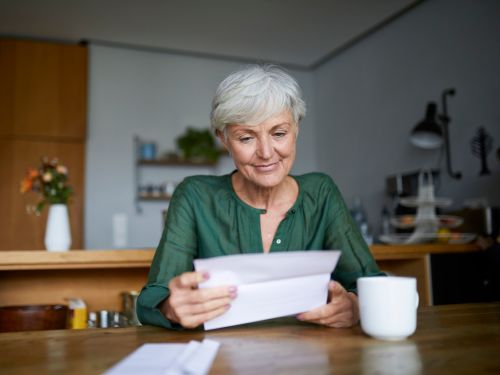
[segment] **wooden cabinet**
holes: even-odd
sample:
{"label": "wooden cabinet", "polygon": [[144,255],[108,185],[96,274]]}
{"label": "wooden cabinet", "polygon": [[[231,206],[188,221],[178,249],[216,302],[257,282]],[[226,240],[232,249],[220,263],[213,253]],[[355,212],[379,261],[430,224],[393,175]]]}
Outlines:
{"label": "wooden cabinet", "polygon": [[0,40],[0,174],[2,178],[0,182],[0,206],[2,210],[0,217],[0,250],[20,249],[24,250],[44,248],[43,241],[46,221],[47,209],[40,217],[27,213],[26,206],[38,198],[32,193],[21,195],[20,190],[20,182],[27,169],[38,167],[42,157],[57,158],[69,168],[69,182],[75,193],[69,206],[72,237],[72,248],[83,248],[83,203],[87,92],[87,50],[85,46],[26,41]]}
{"label": "wooden cabinet", "polygon": [[417,288],[420,300],[420,306],[428,306],[434,304],[433,300],[432,281],[430,256],[434,254],[451,254],[480,252],[481,248],[475,244],[437,244],[421,244],[402,245],[371,245],[370,249],[380,269],[390,275],[415,277],[417,281]]}
{"label": "wooden cabinet", "polygon": [[86,126],[87,47],[75,45],[9,40],[0,40],[0,109],[0,134],[5,135],[85,139]]}
{"label": "wooden cabinet", "polygon": [[134,290],[139,291],[145,285],[154,250],[110,250],[72,251],[57,253],[52,253],[45,251],[8,251],[0,252],[0,305],[39,304],[68,304],[67,299],[73,297],[82,298],[86,303],[89,311],[93,311],[105,309],[118,311],[122,310],[122,302],[121,293]]}

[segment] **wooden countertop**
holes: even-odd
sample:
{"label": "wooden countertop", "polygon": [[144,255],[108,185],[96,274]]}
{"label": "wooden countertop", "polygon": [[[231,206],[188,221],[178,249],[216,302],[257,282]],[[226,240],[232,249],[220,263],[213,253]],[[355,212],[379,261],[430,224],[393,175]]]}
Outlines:
{"label": "wooden countertop", "polygon": [[439,254],[450,253],[459,253],[480,251],[481,249],[478,245],[474,243],[468,244],[445,244],[405,245],[384,245],[378,244],[370,246],[370,249],[376,260],[395,259],[404,259],[409,257],[413,257],[417,255]]}
{"label": "wooden countertop", "polygon": [[132,250],[73,250],[65,252],[49,252],[41,250],[25,251],[0,251],[0,270],[70,269],[120,268],[138,268],[149,267],[154,254],[154,249],[136,249]]}
{"label": "wooden countertop", "polygon": [[36,374],[101,374],[144,343],[187,343],[191,340],[201,341],[206,338],[220,342],[220,347],[211,369],[210,374],[346,374],[500,374],[500,302],[495,303],[419,307],[416,333],[406,340],[392,342],[375,340],[364,335],[359,326],[348,329],[336,329],[300,322],[292,318],[279,319],[210,331],[170,331],[157,327],[147,327],[26,332],[0,334],[0,368],[2,373],[15,375]]}
{"label": "wooden countertop", "polygon": [[[150,266],[154,253],[154,249],[146,249],[118,250],[73,250],[66,252],[50,252],[38,250],[28,251],[0,251],[0,270],[75,269],[118,268],[141,268]],[[455,245],[441,244],[430,244],[428,245],[371,245],[371,250],[376,260],[403,259],[430,254],[445,253],[457,253],[479,251],[479,247],[474,244]]]}

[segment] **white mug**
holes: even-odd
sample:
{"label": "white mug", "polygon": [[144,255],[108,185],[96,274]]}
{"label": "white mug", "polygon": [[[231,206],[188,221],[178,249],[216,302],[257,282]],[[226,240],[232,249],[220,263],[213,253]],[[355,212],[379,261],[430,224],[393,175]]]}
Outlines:
{"label": "white mug", "polygon": [[416,314],[419,300],[416,285],[416,279],[409,277],[363,277],[358,279],[357,282],[360,316],[362,330],[367,334],[375,338],[385,340],[401,340],[413,334],[416,329]]}

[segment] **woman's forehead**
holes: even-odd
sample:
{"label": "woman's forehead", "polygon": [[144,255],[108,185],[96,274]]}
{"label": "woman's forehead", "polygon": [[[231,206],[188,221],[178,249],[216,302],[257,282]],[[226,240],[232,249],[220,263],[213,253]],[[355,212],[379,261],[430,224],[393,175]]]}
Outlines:
{"label": "woman's forehead", "polygon": [[237,123],[229,124],[231,129],[251,128],[264,127],[272,127],[282,125],[295,125],[293,117],[288,110],[285,110],[264,120],[258,123],[254,122]]}

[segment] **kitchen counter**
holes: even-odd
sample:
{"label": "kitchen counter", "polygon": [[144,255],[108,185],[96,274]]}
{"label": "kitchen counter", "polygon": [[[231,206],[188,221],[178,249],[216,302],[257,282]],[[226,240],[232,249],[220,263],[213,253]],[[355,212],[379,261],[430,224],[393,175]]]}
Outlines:
{"label": "kitchen counter", "polygon": [[431,254],[450,254],[476,252],[482,250],[477,244],[436,244],[402,245],[372,245],[370,248],[381,270],[389,274],[400,276],[409,276],[417,278],[417,287],[421,305],[426,306],[433,305],[431,265],[430,260]]}
{"label": "kitchen counter", "polygon": [[86,302],[89,312],[104,309],[122,311],[121,293],[132,290],[139,291],[145,283],[154,251],[151,249],[135,250],[97,250],[87,251],[73,250],[66,252],[28,251],[0,251],[0,305],[67,303],[67,298],[81,298]]}
{"label": "kitchen counter", "polygon": [[[98,268],[134,268],[149,267],[154,254],[154,248],[143,248],[145,249],[115,250],[73,250],[65,252],[50,252],[42,250],[0,251],[0,270],[24,270],[47,269],[75,269]],[[415,245],[388,245],[374,244],[370,249],[376,260],[411,258],[418,255],[445,253],[457,253],[479,251],[479,247],[474,244],[461,244],[457,245],[441,244]]]}
{"label": "kitchen counter", "polygon": [[29,251],[0,251],[0,270],[13,270],[76,269],[115,268],[149,268],[154,253],[154,249],[136,249],[134,250],[73,250],[65,252]]}
{"label": "kitchen counter", "polygon": [[[74,250],[66,252],[26,251],[0,251],[0,305],[51,303],[66,303],[66,298],[75,297],[84,298],[90,311],[103,309],[112,310],[121,310],[121,292],[133,290],[140,290],[145,283],[155,249],[132,249],[130,250]],[[431,245],[372,245],[371,250],[381,269],[392,274],[416,277],[422,305],[432,305],[429,258],[430,254],[447,253],[458,253],[480,251],[479,247],[473,244],[459,245],[433,244]]]}
{"label": "kitchen counter", "polygon": [[459,253],[480,251],[480,247],[475,244],[428,244],[394,245],[388,245],[376,244],[369,247],[376,260],[391,259],[399,258],[403,259],[417,255],[439,254],[450,253]]}

